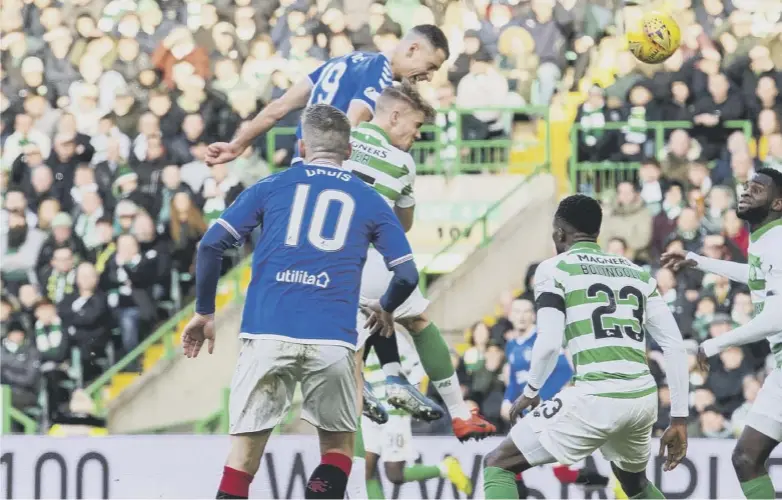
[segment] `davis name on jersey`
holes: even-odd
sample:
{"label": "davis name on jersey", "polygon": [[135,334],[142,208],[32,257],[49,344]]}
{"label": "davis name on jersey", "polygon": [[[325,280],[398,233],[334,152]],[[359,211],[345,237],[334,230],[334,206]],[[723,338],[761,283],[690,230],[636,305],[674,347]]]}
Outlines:
{"label": "davis name on jersey", "polygon": [[563,297],[565,304],[565,343],[571,355],[576,374],[573,378],[576,385],[586,386],[590,393],[603,396],[627,398],[644,396],[656,392],[656,385],[647,365],[644,326],[647,298],[658,296],[655,280],[646,272],[625,258],[604,253],[596,243],[578,242],[567,252],[544,261],[537,269],[535,279],[535,294],[551,293]]}
{"label": "davis name on jersey", "polygon": [[415,200],[413,196],[413,185],[415,180],[416,168],[415,162],[410,154],[394,147],[385,131],[373,123],[364,122],[355,127],[351,134],[351,141],[352,151],[350,159],[344,163],[344,167],[350,170],[372,187],[385,198],[390,206],[397,206],[405,208],[415,205]]}
{"label": "davis name on jersey", "polygon": [[241,335],[248,338],[269,337],[304,343],[341,345],[354,348],[357,338],[355,317],[358,308],[360,279],[369,244],[373,245],[382,253],[389,268],[412,259],[411,250],[397,218],[382,197],[354,175],[334,165],[319,163],[289,169],[261,180],[241,194],[217,221],[240,242],[256,227],[262,224],[262,234],[253,254],[252,274],[242,318]]}
{"label": "davis name on jersey", "polygon": [[[328,104],[346,113],[352,101],[358,101],[374,112],[376,99],[384,89],[393,83],[393,76],[389,60],[382,53],[360,52],[356,51],[344,56],[332,58],[308,75],[309,79],[313,86],[307,106],[320,103]],[[301,138],[301,126],[297,130],[297,138]]]}

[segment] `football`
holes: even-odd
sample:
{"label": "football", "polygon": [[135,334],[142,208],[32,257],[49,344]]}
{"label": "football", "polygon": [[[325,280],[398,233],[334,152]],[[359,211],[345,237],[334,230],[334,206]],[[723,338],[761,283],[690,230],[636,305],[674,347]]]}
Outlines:
{"label": "football", "polygon": [[680,29],[677,22],[669,15],[658,12],[646,12],[635,26],[628,28],[626,36],[629,50],[636,58],[645,63],[652,64],[658,64],[669,58],[679,48],[681,37]]}

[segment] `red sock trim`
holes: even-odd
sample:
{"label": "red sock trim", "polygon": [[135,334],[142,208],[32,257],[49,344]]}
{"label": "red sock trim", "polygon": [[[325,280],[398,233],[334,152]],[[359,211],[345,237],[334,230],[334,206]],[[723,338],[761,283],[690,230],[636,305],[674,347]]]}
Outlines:
{"label": "red sock trim", "polygon": [[247,498],[249,495],[249,487],[254,477],[248,473],[225,466],[224,468],[219,490],[225,493],[235,496]]}
{"label": "red sock trim", "polygon": [[516,480],[519,481],[523,480],[522,475],[522,473],[518,473],[516,476]]}
{"label": "red sock trim", "polygon": [[352,466],[352,457],[348,457],[348,456],[341,453],[332,452],[322,455],[321,464],[334,466],[338,468],[345,473],[349,477]]}
{"label": "red sock trim", "polygon": [[567,465],[563,465],[552,467],[554,474],[561,483],[566,484],[570,484],[575,482],[578,477],[579,471],[570,469]]}

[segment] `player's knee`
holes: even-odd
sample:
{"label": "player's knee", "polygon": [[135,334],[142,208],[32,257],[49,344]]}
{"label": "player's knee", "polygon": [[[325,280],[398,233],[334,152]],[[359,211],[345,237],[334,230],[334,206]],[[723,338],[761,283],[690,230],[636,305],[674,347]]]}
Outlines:
{"label": "player's knee", "polygon": [[503,452],[498,448],[493,450],[484,456],[484,467],[492,467],[503,468]]}
{"label": "player's knee", "polygon": [[405,328],[413,335],[417,335],[421,333],[425,328],[429,326],[430,322],[425,312],[414,317],[400,321]]}
{"label": "player's knee", "polygon": [[399,485],[404,484],[404,470],[403,466],[398,466],[395,464],[386,464],[385,468],[386,476],[391,483],[395,485]]}
{"label": "player's knee", "polygon": [[754,477],[755,469],[757,468],[756,459],[750,451],[744,447],[737,445],[734,449],[731,457],[733,466],[740,481],[745,481]]}

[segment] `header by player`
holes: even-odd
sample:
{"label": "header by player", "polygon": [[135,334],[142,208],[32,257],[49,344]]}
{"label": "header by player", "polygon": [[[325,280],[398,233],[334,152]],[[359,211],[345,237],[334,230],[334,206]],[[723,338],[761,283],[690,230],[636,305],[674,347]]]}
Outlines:
{"label": "header by player", "polygon": [[353,126],[372,118],[377,96],[394,81],[406,80],[410,82],[430,81],[433,75],[450,56],[447,39],[441,29],[433,25],[420,25],[411,29],[393,50],[383,53],[356,52],[329,60],[305,78],[295,84],[281,97],[269,103],[231,143],[212,143],[208,149],[206,161],[208,165],[225,163],[238,157],[256,138],[269,130],[281,119],[292,111],[317,103],[329,104],[346,113]]}

